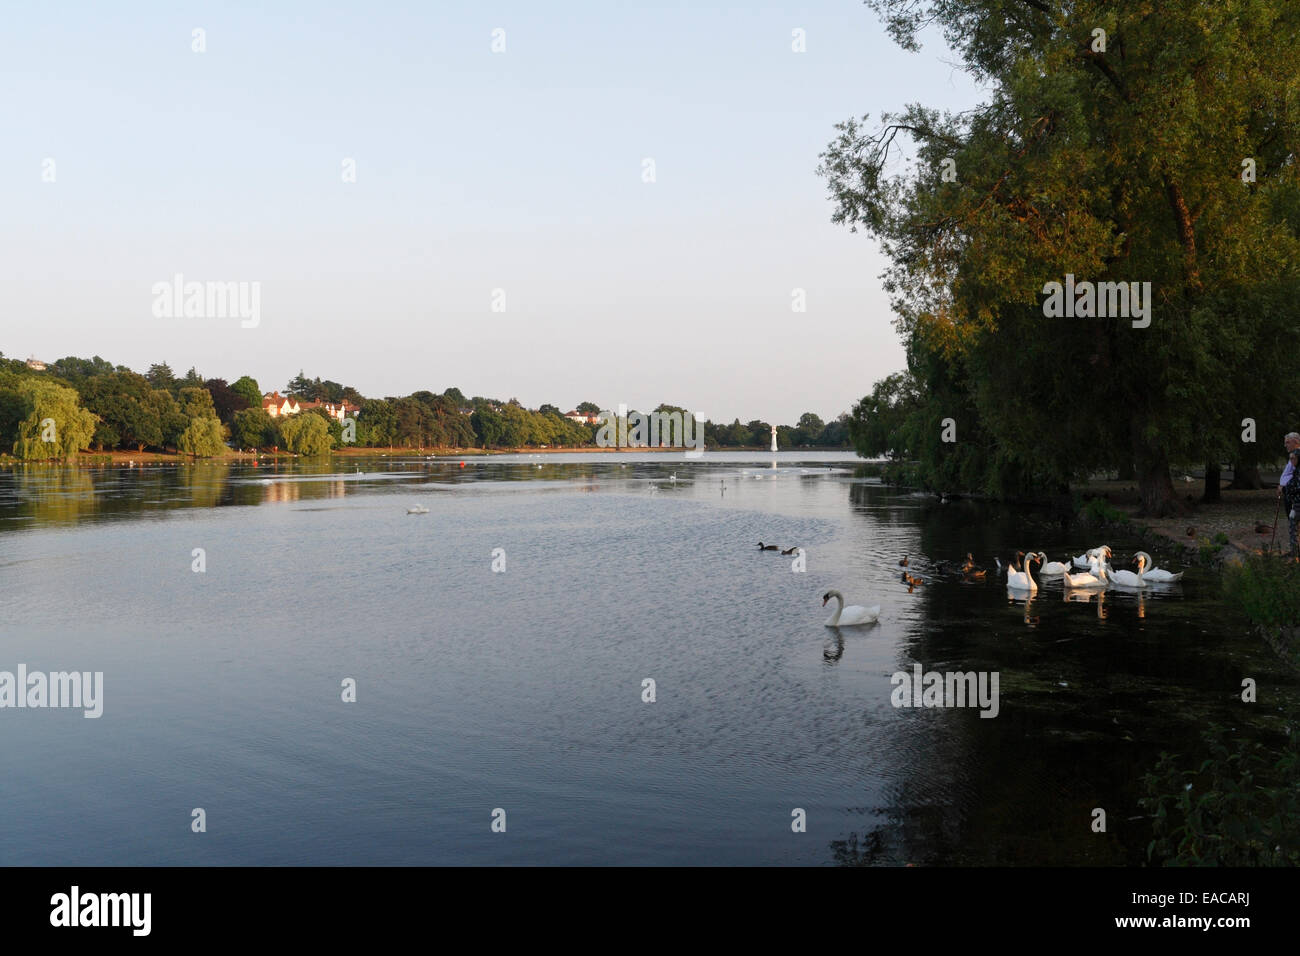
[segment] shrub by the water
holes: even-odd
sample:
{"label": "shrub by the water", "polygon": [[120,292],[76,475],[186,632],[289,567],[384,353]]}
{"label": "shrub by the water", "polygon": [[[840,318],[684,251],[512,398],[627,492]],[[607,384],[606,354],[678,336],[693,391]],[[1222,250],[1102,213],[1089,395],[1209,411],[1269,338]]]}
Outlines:
{"label": "shrub by the water", "polygon": [[1231,740],[1223,727],[1216,727],[1203,734],[1209,752],[1196,769],[1181,769],[1181,761],[1191,759],[1163,752],[1155,769],[1143,776],[1145,795],[1138,802],[1153,818],[1153,838],[1148,845],[1147,858],[1153,863],[1169,866],[1292,866],[1300,864],[1300,748],[1294,728],[1281,755],[1270,751],[1257,741]]}
{"label": "shrub by the water", "polygon": [[1113,505],[1106,498],[1094,497],[1089,499],[1084,507],[1084,516],[1089,524],[1100,525],[1119,522],[1125,519],[1125,514]]}
{"label": "shrub by the water", "polygon": [[1248,558],[1240,564],[1228,566],[1224,575],[1224,593],[1229,604],[1241,611],[1255,623],[1271,627],[1300,627],[1300,564],[1274,556],[1257,555]]}

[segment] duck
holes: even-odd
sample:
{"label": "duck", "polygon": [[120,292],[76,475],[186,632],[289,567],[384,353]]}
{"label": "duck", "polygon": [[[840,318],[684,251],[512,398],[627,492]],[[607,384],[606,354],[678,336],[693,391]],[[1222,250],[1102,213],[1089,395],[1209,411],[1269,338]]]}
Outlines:
{"label": "duck", "polygon": [[788,549],[780,551],[783,556],[787,556],[792,555],[797,553],[801,550],[797,545]]}
{"label": "duck", "polygon": [[1270,533],[1272,529],[1269,525],[1261,523],[1256,523],[1254,530],[1256,534],[1266,534]]}
{"label": "duck", "polygon": [[428,513],[428,508],[418,505],[407,509],[407,514],[424,514]]}
{"label": "duck", "polygon": [[1026,591],[1033,593],[1037,591],[1037,584],[1032,575],[1032,563],[1037,562],[1041,563],[1038,553],[1031,552],[1029,553],[1019,552],[1023,557],[1023,570],[1017,570],[1009,571],[1007,577],[1007,589]]}
{"label": "duck", "polygon": [[909,574],[904,574],[907,581],[912,587],[921,586],[924,582],[922,578]]}
{"label": "duck", "polygon": [[1196,528],[1190,525],[1186,530],[1186,536],[1191,537],[1195,537],[1196,533]]}
{"label": "duck", "polygon": [[825,626],[832,627],[875,623],[879,620],[880,605],[868,606],[852,605],[845,607],[843,596],[840,591],[832,589],[824,593],[822,604],[823,608],[833,597],[837,602],[837,608],[830,618],[825,622]]}
{"label": "duck", "polygon": [[907,567],[909,564],[909,556],[905,555],[897,564],[901,567]]}
{"label": "duck", "polygon": [[[1179,572],[1175,573],[1167,570],[1158,568],[1153,566],[1148,570],[1146,570],[1144,576],[1147,581],[1158,583],[1172,583],[1181,580],[1185,572]],[[1135,557],[1145,558],[1148,563],[1154,564],[1149,554],[1145,552],[1138,552]]]}
{"label": "duck", "polygon": [[758,548],[765,551],[767,550],[780,551],[779,546],[775,545],[765,545],[760,541],[758,544]]}

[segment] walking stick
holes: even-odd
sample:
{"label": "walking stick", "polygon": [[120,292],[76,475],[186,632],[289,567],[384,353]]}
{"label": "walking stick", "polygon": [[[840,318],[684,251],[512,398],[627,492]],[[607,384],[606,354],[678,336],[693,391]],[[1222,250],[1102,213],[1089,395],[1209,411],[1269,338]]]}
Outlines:
{"label": "walking stick", "polygon": [[1280,512],[1281,494],[1277,495],[1277,502],[1275,508],[1275,518],[1273,524],[1273,529],[1268,552],[1271,553],[1276,534],[1277,523]]}

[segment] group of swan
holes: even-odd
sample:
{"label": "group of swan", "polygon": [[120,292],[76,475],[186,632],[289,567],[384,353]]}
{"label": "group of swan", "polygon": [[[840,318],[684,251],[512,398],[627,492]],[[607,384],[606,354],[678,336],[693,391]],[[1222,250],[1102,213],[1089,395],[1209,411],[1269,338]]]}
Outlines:
{"label": "group of swan", "polygon": [[[1141,588],[1153,583],[1170,583],[1179,581],[1184,574],[1148,566],[1153,563],[1149,554],[1139,551],[1134,556],[1137,572],[1113,569],[1109,563],[1114,554],[1108,546],[1100,546],[1072,559],[1071,564],[1075,567],[1088,569],[1085,573],[1072,573],[1070,564],[1062,562],[1048,562],[1045,552],[1022,553],[1020,561],[1014,561],[1006,570],[1007,589],[1037,593],[1038,585],[1033,575],[1033,565],[1038,564],[1043,577],[1060,577],[1068,589],[1104,589],[1112,585]],[[823,594],[823,607],[834,598],[836,609],[824,626],[832,627],[870,624],[879,621],[880,606],[845,605],[842,592],[832,589]],[[968,575],[974,570],[973,560],[969,554],[961,570]],[[762,550],[777,550],[776,546],[759,544]],[[898,564],[908,567],[907,556]],[[999,571],[1003,564],[995,558]],[[981,578],[984,570],[976,570]],[[799,550],[793,547],[787,554]]]}
{"label": "group of swan", "polygon": [[1043,577],[1060,576],[1067,587],[1084,589],[1105,588],[1113,584],[1140,588],[1155,583],[1172,583],[1180,580],[1184,572],[1175,573],[1154,567],[1150,555],[1139,550],[1133,557],[1138,569],[1136,573],[1125,569],[1114,570],[1109,562],[1114,552],[1107,546],[1098,546],[1071,560],[1073,567],[1087,569],[1086,573],[1072,573],[1070,566],[1062,562],[1048,562],[1044,552],[1030,552],[1024,555],[1022,567],[1010,567],[1007,573],[1008,589],[1035,593],[1038,588],[1032,574],[1032,563],[1039,563]]}

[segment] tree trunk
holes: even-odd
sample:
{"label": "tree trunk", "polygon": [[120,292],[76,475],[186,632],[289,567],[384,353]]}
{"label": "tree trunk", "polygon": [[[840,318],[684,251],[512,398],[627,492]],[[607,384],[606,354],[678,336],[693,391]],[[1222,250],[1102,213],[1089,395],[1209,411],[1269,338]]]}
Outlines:
{"label": "tree trunk", "polygon": [[1238,463],[1233,466],[1234,477],[1228,488],[1236,490],[1257,490],[1263,488],[1263,484],[1258,465],[1245,465]]}
{"label": "tree trunk", "polygon": [[1219,502],[1221,498],[1221,465],[1217,461],[1206,463],[1205,470],[1203,502]]}
{"label": "tree trunk", "polygon": [[1182,510],[1175,496],[1166,455],[1162,452],[1156,451],[1140,457],[1136,466],[1142,516],[1157,518],[1180,514]]}

